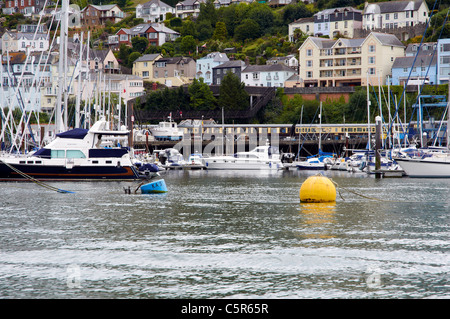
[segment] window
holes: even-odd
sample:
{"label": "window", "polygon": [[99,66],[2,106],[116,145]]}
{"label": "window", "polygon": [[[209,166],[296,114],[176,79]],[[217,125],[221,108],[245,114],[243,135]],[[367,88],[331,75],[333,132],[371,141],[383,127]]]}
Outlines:
{"label": "window", "polygon": [[369,58],[368,62],[369,60],[369,64],[374,64],[375,62],[375,57],[369,57]]}
{"label": "window", "polygon": [[156,71],[154,72],[155,76],[154,74],[155,78],[158,78],[159,77],[158,72],[159,71]]}
{"label": "window", "polygon": [[389,20],[390,15],[388,14],[385,15],[385,20]]}
{"label": "window", "polygon": [[408,11],[404,14],[406,14],[406,18],[409,18],[409,11]]}
{"label": "window", "polygon": [[66,158],[85,158],[85,156],[83,152],[79,150],[67,150]]}
{"label": "window", "polygon": [[312,56],[312,50],[311,49],[307,49],[306,51],[306,55],[308,56]]}
{"label": "window", "polygon": [[394,20],[398,19],[398,13],[394,13]]}
{"label": "window", "polygon": [[149,77],[149,71],[143,71],[142,76],[145,77]]}
{"label": "window", "polygon": [[375,46],[373,45],[369,45],[369,52],[375,52]]}
{"label": "window", "polygon": [[369,68],[369,74],[371,75],[375,75],[375,68]]}
{"label": "window", "polygon": [[259,73],[255,72],[252,74],[254,80],[258,80],[259,78]]}
{"label": "window", "polygon": [[311,60],[307,60],[306,63],[307,68],[308,67],[312,67],[313,65],[313,61]]}
{"label": "window", "polygon": [[51,150],[51,158],[65,158],[65,151],[63,150]]}
{"label": "window", "polygon": [[312,71],[307,71],[306,74],[307,79],[308,78],[312,78]]}

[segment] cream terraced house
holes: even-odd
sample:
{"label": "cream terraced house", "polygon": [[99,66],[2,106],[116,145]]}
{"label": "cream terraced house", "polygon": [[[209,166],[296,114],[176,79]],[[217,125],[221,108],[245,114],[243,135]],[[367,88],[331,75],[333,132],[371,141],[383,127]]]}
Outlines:
{"label": "cream terraced house", "polygon": [[153,63],[157,60],[162,58],[162,54],[146,54],[144,55],[133,62],[132,74],[133,74],[140,77],[145,81],[153,81],[154,71],[154,67]]}
{"label": "cream terraced house", "polygon": [[366,1],[363,16],[363,28],[368,30],[379,29],[393,29],[401,27],[411,27],[421,23],[426,23],[429,16],[429,9],[425,0],[413,0],[411,1],[392,1],[372,3],[367,3]]}
{"label": "cream terraced house", "polygon": [[370,85],[377,85],[380,83],[386,83],[386,76],[391,75],[391,69],[396,57],[404,57],[405,46],[400,42],[395,35],[373,32],[365,38],[355,39],[349,39],[341,38],[337,40],[333,40],[315,37],[309,37],[302,45],[299,49],[299,71],[300,81],[305,87],[366,86],[368,80]]}

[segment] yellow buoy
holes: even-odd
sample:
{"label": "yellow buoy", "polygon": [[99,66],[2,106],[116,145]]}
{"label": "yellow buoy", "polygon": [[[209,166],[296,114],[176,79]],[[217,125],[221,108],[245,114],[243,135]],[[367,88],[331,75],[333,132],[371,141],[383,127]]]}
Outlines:
{"label": "yellow buoy", "polygon": [[335,202],[336,198],[336,190],[335,186],[331,180],[325,177],[320,174],[313,176],[306,179],[306,180],[302,185],[299,192],[301,202],[314,203]]}

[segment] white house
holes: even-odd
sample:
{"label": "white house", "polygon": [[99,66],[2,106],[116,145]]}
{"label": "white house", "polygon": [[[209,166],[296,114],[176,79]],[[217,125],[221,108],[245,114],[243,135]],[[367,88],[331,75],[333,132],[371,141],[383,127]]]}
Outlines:
{"label": "white house", "polygon": [[47,51],[49,48],[49,42],[47,38],[47,34],[40,32],[35,33],[25,32],[19,32],[6,30],[2,37],[2,48],[3,52],[9,51],[10,52],[16,52],[20,51],[27,52],[38,52]]}
{"label": "white house", "polygon": [[250,65],[245,68],[241,73],[241,81],[245,83],[246,86],[252,86],[275,87],[284,87],[284,82],[297,72],[293,69],[282,64],[276,64],[272,65]]}
{"label": "white house", "polygon": [[198,16],[200,12],[200,4],[202,3],[206,3],[206,0],[186,0],[176,4],[176,16],[183,19],[188,17],[190,16],[195,17],[193,18],[198,17]]}
{"label": "white house", "polygon": [[196,72],[195,79],[203,78],[205,83],[209,85],[213,84],[213,68],[226,62],[230,60],[225,53],[213,52],[208,54],[204,57],[197,60],[196,63]]}
{"label": "white house", "polygon": [[138,4],[136,7],[136,18],[142,18],[145,23],[150,22],[150,23],[165,21],[167,13],[171,13],[175,16],[175,8],[170,6],[163,2],[159,0],[151,0],[142,4]]}
{"label": "white house", "polygon": [[395,1],[371,3],[365,3],[365,7],[363,13],[363,29],[373,30],[374,29],[392,29],[402,27],[410,27],[420,23],[426,23],[429,16],[429,9],[425,1],[426,0],[413,0],[409,1]]}

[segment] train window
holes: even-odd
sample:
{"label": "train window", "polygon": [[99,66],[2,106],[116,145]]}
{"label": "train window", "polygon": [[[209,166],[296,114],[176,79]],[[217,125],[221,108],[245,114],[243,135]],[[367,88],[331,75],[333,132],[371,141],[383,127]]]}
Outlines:
{"label": "train window", "polygon": [[362,129],[361,128],[357,128],[357,132],[362,132]]}
{"label": "train window", "polygon": [[353,132],[353,128],[348,128],[348,132]]}
{"label": "train window", "polygon": [[316,129],[315,128],[311,128],[311,132],[316,132]]}

